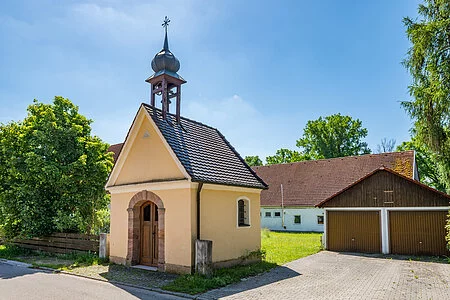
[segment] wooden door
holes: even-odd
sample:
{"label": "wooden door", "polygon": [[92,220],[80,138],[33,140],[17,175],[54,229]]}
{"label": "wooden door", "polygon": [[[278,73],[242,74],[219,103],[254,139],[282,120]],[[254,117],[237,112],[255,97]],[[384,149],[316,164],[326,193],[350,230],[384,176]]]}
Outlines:
{"label": "wooden door", "polygon": [[327,211],[327,249],[332,251],[351,252],[377,253],[381,253],[381,240],[380,217],[380,211]]}
{"label": "wooden door", "polygon": [[445,236],[446,232],[445,228],[447,216],[447,211],[389,211],[390,240],[390,252],[394,254],[421,255],[445,255],[449,257],[450,253],[446,248]]}
{"label": "wooden door", "polygon": [[158,262],[158,212],[157,208],[155,204],[151,202],[146,202],[141,208],[141,247],[140,264],[152,266],[156,266]]}

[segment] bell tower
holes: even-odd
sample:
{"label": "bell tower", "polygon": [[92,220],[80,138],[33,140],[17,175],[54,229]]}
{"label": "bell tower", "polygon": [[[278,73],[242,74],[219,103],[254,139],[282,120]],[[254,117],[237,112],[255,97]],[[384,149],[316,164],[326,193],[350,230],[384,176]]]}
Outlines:
{"label": "bell tower", "polygon": [[166,119],[169,112],[169,108],[173,98],[176,98],[176,120],[178,124],[180,121],[181,91],[181,85],[187,82],[179,75],[177,73],[180,68],[180,62],[169,49],[167,33],[168,27],[170,21],[166,15],[162,25],[165,30],[165,36],[163,49],[156,54],[151,63],[151,66],[154,72],[146,81],[151,84],[151,88],[150,92],[151,98],[151,105],[155,107],[156,96],[161,96],[162,107],[161,107],[163,119]]}

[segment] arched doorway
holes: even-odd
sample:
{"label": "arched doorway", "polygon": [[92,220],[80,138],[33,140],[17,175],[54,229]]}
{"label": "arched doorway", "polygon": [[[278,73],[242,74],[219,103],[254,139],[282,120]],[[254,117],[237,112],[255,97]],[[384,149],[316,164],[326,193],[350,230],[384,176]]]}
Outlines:
{"label": "arched doorway", "polygon": [[159,271],[165,271],[165,236],[164,232],[165,210],[162,200],[155,194],[149,191],[144,190],[134,195],[129,202],[128,211],[128,243],[127,264],[132,265],[141,264],[157,266]]}

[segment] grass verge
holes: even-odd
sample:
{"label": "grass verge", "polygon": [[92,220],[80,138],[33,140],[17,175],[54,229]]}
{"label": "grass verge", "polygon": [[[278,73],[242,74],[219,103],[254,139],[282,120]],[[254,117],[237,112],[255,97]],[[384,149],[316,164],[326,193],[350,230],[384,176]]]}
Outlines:
{"label": "grass verge", "polygon": [[227,285],[238,282],[242,279],[247,277],[254,276],[267,271],[276,266],[276,264],[263,261],[254,264],[221,269],[214,271],[213,275],[209,278],[198,274],[190,275],[182,275],[169,284],[164,286],[163,289],[171,291],[192,294],[197,294],[213,289],[226,286]]}
{"label": "grass verge", "polygon": [[18,247],[13,245],[0,245],[0,258],[19,261],[29,263],[36,267],[45,267],[62,270],[65,270],[82,266],[87,266],[107,263],[107,260],[101,259],[94,253],[79,253],[57,254],[50,253],[39,251],[35,251]]}
{"label": "grass verge", "polygon": [[0,258],[7,259],[13,259],[16,257],[27,255],[30,255],[32,251],[22,248],[10,245],[0,245]]}

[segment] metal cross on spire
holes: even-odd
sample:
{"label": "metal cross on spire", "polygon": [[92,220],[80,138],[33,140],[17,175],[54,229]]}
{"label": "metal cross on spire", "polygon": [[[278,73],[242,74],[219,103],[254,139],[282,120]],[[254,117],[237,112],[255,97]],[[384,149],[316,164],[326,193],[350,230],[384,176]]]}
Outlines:
{"label": "metal cross on spire", "polygon": [[168,45],[167,32],[167,27],[169,26],[170,20],[166,15],[165,18],[163,21],[162,25],[165,29],[165,36],[164,45],[163,49],[167,50],[169,49]]}
{"label": "metal cross on spire", "polygon": [[170,22],[170,20],[166,15],[164,21],[163,19],[163,23],[162,25],[165,29],[167,32],[167,28]]}

